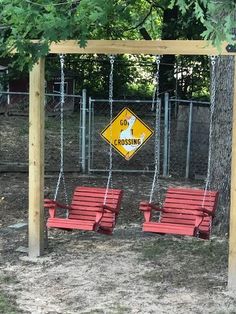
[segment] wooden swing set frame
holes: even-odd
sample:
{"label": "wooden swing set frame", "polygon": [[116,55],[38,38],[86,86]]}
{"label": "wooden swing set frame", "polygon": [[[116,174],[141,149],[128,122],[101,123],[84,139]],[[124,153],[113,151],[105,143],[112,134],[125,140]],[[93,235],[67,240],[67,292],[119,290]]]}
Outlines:
{"label": "wooden swing set frame", "polygon": [[[44,155],[44,138],[45,134],[44,117],[44,91],[45,69],[45,62],[44,58],[40,58],[37,64],[36,63],[30,73],[30,88],[29,111],[29,205],[28,226],[29,230],[28,234],[29,256],[32,258],[37,257],[42,255],[44,250]],[[195,40],[152,40],[148,41],[142,40],[88,40],[86,48],[81,48],[76,40],[69,40],[51,44],[50,49],[50,53],[57,54],[139,54],[166,55],[216,55],[227,56],[231,55],[236,57],[236,53],[231,49],[226,49],[228,43],[223,43],[220,52],[207,41]],[[233,120],[232,123],[232,153],[231,176],[231,194],[230,217],[229,250],[228,267],[228,288],[232,290],[236,290],[236,67],[235,65],[234,76]]]}

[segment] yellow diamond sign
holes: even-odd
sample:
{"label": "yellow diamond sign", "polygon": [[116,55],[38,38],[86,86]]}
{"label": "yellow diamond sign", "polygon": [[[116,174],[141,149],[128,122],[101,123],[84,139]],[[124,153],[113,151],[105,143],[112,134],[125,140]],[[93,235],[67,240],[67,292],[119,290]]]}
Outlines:
{"label": "yellow diamond sign", "polygon": [[153,131],[139,118],[128,108],[124,108],[112,121],[101,133],[101,136],[119,152],[126,160],[130,160],[134,155],[147,141],[153,134]]}

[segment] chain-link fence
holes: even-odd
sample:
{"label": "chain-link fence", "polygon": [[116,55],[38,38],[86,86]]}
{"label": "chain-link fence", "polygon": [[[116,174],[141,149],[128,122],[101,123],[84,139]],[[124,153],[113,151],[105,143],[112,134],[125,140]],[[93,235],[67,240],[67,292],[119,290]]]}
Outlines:
{"label": "chain-link fence", "polygon": [[[101,136],[102,130],[110,124],[110,112],[109,101],[104,99],[95,99],[89,98],[89,120],[87,137],[88,135],[88,171],[106,171],[109,164],[109,145]],[[127,160],[118,153],[117,151],[113,150],[113,171],[128,172],[152,172],[154,169],[155,158],[154,153],[154,149],[155,135],[153,135],[138,151],[130,160]],[[155,131],[155,108],[152,108],[152,100],[113,100],[113,119],[125,108],[128,108],[151,129]],[[160,136],[160,140],[164,137]],[[162,149],[161,154],[162,156]]]}
{"label": "chain-link fence", "polygon": [[[206,175],[207,167],[209,141],[209,102],[204,102],[187,100],[169,99],[167,94],[161,104],[160,131],[159,137],[160,145],[159,157],[160,161],[160,173],[164,176],[170,176],[182,178],[201,178]],[[95,99],[90,98],[88,112],[88,129],[86,142],[89,145],[86,147],[87,153],[88,171],[106,171],[109,163],[109,144],[102,139],[101,134],[102,130],[110,124],[109,107],[109,100]],[[137,153],[128,161],[123,158],[119,153],[113,150],[113,171],[127,172],[153,172],[155,160],[154,152],[155,136],[154,134]],[[153,130],[155,130],[155,112],[152,107],[152,100],[113,100],[113,118],[126,107],[130,109],[147,125]]]}
{"label": "chain-link fence", "polygon": [[[29,105],[29,93],[25,92],[8,92],[0,91],[0,113],[11,115],[28,115]],[[45,95],[45,113],[48,115],[56,115],[60,110],[60,95],[57,93],[52,94],[47,92]],[[65,97],[65,103],[64,108],[65,112],[73,112],[80,107],[81,97],[80,95],[70,95],[66,94]]]}
{"label": "chain-link fence", "polygon": [[[0,170],[5,171],[27,171],[28,167],[28,134],[29,122],[28,118],[29,102],[29,93],[14,93],[2,92],[0,95],[0,130],[1,134],[0,145]],[[81,124],[81,119],[82,95],[65,95],[64,114],[64,157],[65,171],[81,171],[81,134],[80,130]],[[56,94],[45,94],[45,171],[55,172],[59,171],[60,167],[60,95]]]}
{"label": "chain-link fence", "polygon": [[169,117],[168,122],[168,158],[168,169],[167,173],[173,177],[198,178],[202,178],[206,176],[207,170],[209,139],[210,107],[208,102],[171,99],[168,102]]}
{"label": "chain-link fence", "polygon": [[[209,103],[186,100],[169,99],[167,93],[165,99],[161,103],[160,132],[158,136],[160,143],[160,175],[169,176],[180,178],[201,178],[206,176],[209,144]],[[109,101],[105,99],[94,99],[90,98],[87,102],[85,90],[82,95],[65,95],[64,133],[64,157],[65,171],[107,171],[109,164],[109,145],[101,136],[101,132],[110,124],[110,114]],[[20,165],[27,170],[28,158],[28,93],[7,93],[0,94],[1,125],[0,154],[0,165],[15,167]],[[45,101],[46,114],[45,125],[45,165],[46,171],[58,171],[60,163],[60,100],[58,94],[46,94]],[[113,150],[113,170],[124,173],[133,172],[141,173],[154,171],[155,157],[155,135],[153,135],[137,152],[130,160],[126,160],[117,151]],[[135,113],[150,129],[155,130],[155,108],[152,108],[152,100],[113,100],[113,118],[126,107]]]}

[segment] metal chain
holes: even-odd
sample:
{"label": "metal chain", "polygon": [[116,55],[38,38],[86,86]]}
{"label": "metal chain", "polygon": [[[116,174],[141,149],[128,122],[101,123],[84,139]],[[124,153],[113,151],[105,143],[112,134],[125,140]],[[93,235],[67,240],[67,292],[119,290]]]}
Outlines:
{"label": "metal chain", "polygon": [[57,183],[55,192],[54,196],[54,200],[56,200],[58,193],[61,181],[62,181],[64,190],[64,195],[66,203],[67,206],[68,204],[68,198],[65,181],[64,170],[64,114],[65,94],[65,84],[64,65],[65,61],[64,59],[64,55],[62,54],[61,53],[60,58],[61,75],[60,90],[60,170]]}
{"label": "metal chain", "polygon": [[212,141],[213,121],[213,117],[215,108],[216,88],[216,61],[217,57],[215,56],[211,56],[211,87],[210,106],[210,117],[209,136],[209,144],[208,161],[207,174],[206,178],[205,183],[204,195],[202,203],[202,207],[204,207],[207,192],[210,187],[210,175],[211,175],[210,171],[211,167],[212,151]]}
{"label": "metal chain", "polygon": [[154,76],[154,88],[152,98],[152,105],[151,110],[154,111],[155,107],[155,102],[158,97],[159,93],[159,77],[160,61],[160,56],[158,55],[155,60],[156,66],[156,72]]}
{"label": "metal chain", "polygon": [[160,60],[160,56],[156,56],[156,66],[155,83],[155,87],[153,95],[152,104],[152,110],[154,110],[154,105],[156,110],[155,115],[155,142],[154,146],[155,152],[155,162],[154,160],[155,167],[153,179],[150,196],[149,201],[151,204],[153,197],[153,195],[156,188],[157,192],[157,195],[158,203],[160,203],[160,191],[159,176],[160,152],[160,119],[161,109],[160,111],[161,103],[159,98],[159,78]]}
{"label": "metal chain", "polygon": [[109,84],[109,95],[110,115],[110,137],[109,156],[109,169],[107,182],[106,189],[104,197],[104,201],[103,203],[104,205],[106,204],[108,193],[109,187],[110,185],[111,189],[113,188],[112,175],[113,162],[112,145],[113,134],[112,129],[112,125],[111,125],[113,117],[113,78],[114,64],[115,58],[112,54],[111,56],[109,56],[110,61],[110,65]]}

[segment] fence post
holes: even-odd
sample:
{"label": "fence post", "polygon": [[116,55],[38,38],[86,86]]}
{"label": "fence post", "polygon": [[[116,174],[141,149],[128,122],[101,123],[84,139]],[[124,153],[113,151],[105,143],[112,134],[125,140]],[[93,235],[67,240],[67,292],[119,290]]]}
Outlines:
{"label": "fence post", "polygon": [[164,109],[164,145],[163,162],[163,175],[165,178],[168,174],[168,128],[169,122],[168,124],[169,114],[169,94],[167,93],[165,93],[165,98],[164,104],[165,102]]}
{"label": "fence post", "polygon": [[[10,85],[8,81],[7,88],[7,108],[11,107],[10,106],[10,100],[11,102],[10,97]],[[7,76],[9,73],[8,69],[6,72]]]}
{"label": "fence post", "polygon": [[83,89],[82,92],[82,128],[81,126],[82,132],[82,138],[81,145],[82,143],[81,152],[81,156],[82,158],[81,163],[82,169],[82,173],[85,173],[86,169],[86,108],[86,89]]}
{"label": "fence post", "polygon": [[91,111],[92,100],[90,96],[89,99],[89,118],[88,135],[88,173],[90,172],[91,166],[91,121],[92,109]]}
{"label": "fence post", "polygon": [[187,148],[186,161],[186,167],[185,178],[187,179],[189,178],[189,174],[190,158],[191,141],[192,122],[193,105],[192,101],[190,104],[189,111],[189,117],[188,134]]}

